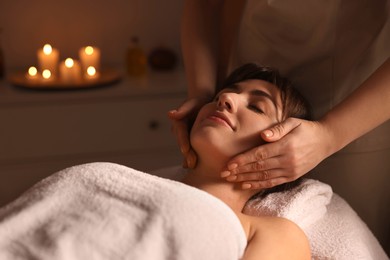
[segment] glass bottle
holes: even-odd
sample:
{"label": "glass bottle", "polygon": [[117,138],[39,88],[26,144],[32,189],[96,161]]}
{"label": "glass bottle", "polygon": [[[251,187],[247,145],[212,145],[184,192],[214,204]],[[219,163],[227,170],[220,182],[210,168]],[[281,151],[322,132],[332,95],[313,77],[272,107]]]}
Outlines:
{"label": "glass bottle", "polygon": [[127,69],[128,75],[133,76],[142,76],[146,75],[147,71],[147,58],[145,53],[141,47],[139,45],[139,41],[137,37],[132,37],[131,40],[130,44],[127,51],[126,60]]}

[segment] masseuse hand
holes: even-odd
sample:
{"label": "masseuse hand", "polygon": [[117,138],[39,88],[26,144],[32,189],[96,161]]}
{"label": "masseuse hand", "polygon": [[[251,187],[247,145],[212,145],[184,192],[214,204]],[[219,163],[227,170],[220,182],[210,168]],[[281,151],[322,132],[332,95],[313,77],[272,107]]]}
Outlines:
{"label": "masseuse hand", "polygon": [[294,118],[290,118],[262,132],[261,136],[267,143],[236,156],[229,161],[227,165],[227,170],[222,172],[220,176],[231,182],[241,182],[242,189],[250,189],[269,188],[283,183],[292,181],[300,177],[308,172],[312,169],[330,154],[330,150],[329,146],[332,139],[326,129],[320,122],[308,121]]}
{"label": "masseuse hand", "polygon": [[172,122],[172,130],[176,137],[180,150],[184,157],[183,166],[186,168],[195,168],[197,160],[197,156],[195,152],[190,145],[189,137],[189,133],[190,123],[194,120],[197,113],[202,106],[210,100],[207,98],[190,98],[185,101],[180,107],[174,110],[169,111],[168,116]]}

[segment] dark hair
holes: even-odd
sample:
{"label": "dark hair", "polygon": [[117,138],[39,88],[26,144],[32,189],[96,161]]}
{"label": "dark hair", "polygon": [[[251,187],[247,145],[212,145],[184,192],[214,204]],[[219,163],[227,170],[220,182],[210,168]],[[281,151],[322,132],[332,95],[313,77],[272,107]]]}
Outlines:
{"label": "dark hair", "polygon": [[309,120],[311,119],[311,110],[309,105],[305,98],[301,95],[288,79],[280,75],[277,69],[265,66],[261,66],[254,63],[249,63],[239,67],[232,72],[217,90],[217,92],[225,88],[246,80],[255,79],[263,80],[272,84],[276,86],[280,90],[282,103],[282,120],[292,117]]}
{"label": "dark hair", "polygon": [[[234,85],[234,84],[248,80],[255,79],[263,80],[276,86],[280,90],[282,103],[282,120],[292,117],[308,120],[311,120],[311,110],[309,104],[306,100],[292,84],[288,79],[280,75],[279,71],[271,67],[261,66],[254,63],[248,63],[234,70],[217,90],[217,92],[227,87]],[[294,188],[300,184],[303,178],[298,178],[297,180],[279,185],[272,188],[266,189],[253,196],[252,198],[257,197],[264,197],[270,193],[279,192]]]}

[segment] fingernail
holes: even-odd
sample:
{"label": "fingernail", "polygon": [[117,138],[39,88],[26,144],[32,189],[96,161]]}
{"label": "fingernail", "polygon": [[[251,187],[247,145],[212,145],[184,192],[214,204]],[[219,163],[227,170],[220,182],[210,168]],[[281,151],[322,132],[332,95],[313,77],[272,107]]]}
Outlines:
{"label": "fingernail", "polygon": [[223,171],[220,176],[223,178],[227,177],[231,175],[231,172],[229,171]]}
{"label": "fingernail", "polygon": [[273,131],[269,130],[266,130],[263,132],[266,137],[272,137],[273,135]]}
{"label": "fingernail", "polygon": [[242,185],[242,189],[249,189],[253,186],[251,184],[245,183]]}
{"label": "fingernail", "polygon": [[237,177],[238,176],[235,175],[227,177],[228,182],[229,181],[233,181],[237,179]]}
{"label": "fingernail", "polygon": [[169,113],[173,114],[177,112],[177,110],[170,110]]}
{"label": "fingernail", "polygon": [[233,164],[229,164],[228,167],[229,170],[232,170],[238,167],[238,164],[236,163],[231,163]]}
{"label": "fingernail", "polygon": [[180,146],[180,150],[184,155],[188,153],[190,149],[189,145],[184,145],[186,144]]}

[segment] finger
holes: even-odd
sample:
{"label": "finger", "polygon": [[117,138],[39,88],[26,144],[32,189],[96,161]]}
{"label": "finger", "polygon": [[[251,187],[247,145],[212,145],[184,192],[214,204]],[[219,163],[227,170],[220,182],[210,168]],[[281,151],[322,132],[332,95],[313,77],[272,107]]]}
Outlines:
{"label": "finger", "polygon": [[279,140],[296,128],[300,126],[301,122],[299,119],[293,118],[289,118],[284,121],[275,125],[272,127],[261,132],[262,139],[268,142],[273,142]]}
{"label": "finger", "polygon": [[268,170],[252,172],[249,172],[236,175],[237,174],[233,174],[227,177],[226,178],[227,181],[232,182],[236,182],[257,181],[265,181],[271,179],[279,178],[282,177],[286,177],[287,173],[285,169],[271,169],[273,170]]}
{"label": "finger", "polygon": [[186,169],[188,168],[188,166],[187,159],[185,157],[183,158],[182,167]]}
{"label": "finger", "polygon": [[235,170],[239,167],[243,167],[245,165],[257,162],[266,160],[270,158],[276,157],[280,155],[279,148],[280,150],[280,146],[277,145],[272,143],[268,143],[270,144],[265,144],[254,148],[250,150],[240,154],[232,158],[228,163],[227,169],[231,170]]}
{"label": "finger", "polygon": [[179,120],[177,112],[177,109],[173,109],[169,111],[168,112],[167,114],[169,118],[175,120]]}
{"label": "finger", "polygon": [[237,175],[234,174],[227,177],[226,180],[230,182],[237,182],[258,181],[264,181],[281,177],[284,177],[285,173],[286,172],[280,169],[275,169],[277,170],[269,170],[253,172],[250,172]]}
{"label": "finger", "polygon": [[194,150],[192,149],[190,149],[186,155],[186,159],[188,168],[193,169],[196,167],[197,161],[197,156]]}
{"label": "finger", "polygon": [[190,150],[190,146],[188,130],[188,126],[186,123],[182,122],[181,121],[178,125],[177,132],[177,138],[180,149],[183,154],[188,152]]}
{"label": "finger", "polygon": [[176,109],[170,110],[168,113],[168,117],[172,119],[180,120],[190,115],[193,110],[197,108],[198,104],[198,101],[195,99],[191,99],[186,101]]}
{"label": "finger", "polygon": [[264,181],[255,181],[245,182],[241,184],[241,188],[244,189],[249,189],[254,190],[270,188],[280,185],[289,181],[289,179],[285,177],[280,177],[278,178],[271,179]]}
{"label": "finger", "polygon": [[229,171],[231,175],[241,175],[247,173],[259,172],[266,171],[274,170],[280,168],[280,165],[283,165],[285,160],[284,157],[279,156],[281,157],[275,157],[264,160],[258,161],[243,165],[238,166],[234,169],[230,170]]}
{"label": "finger", "polygon": [[176,140],[179,146],[181,153],[184,155],[189,151],[190,147],[188,129],[188,127],[186,123],[182,121],[178,121],[174,120],[172,122],[172,130],[175,136],[176,136]]}

